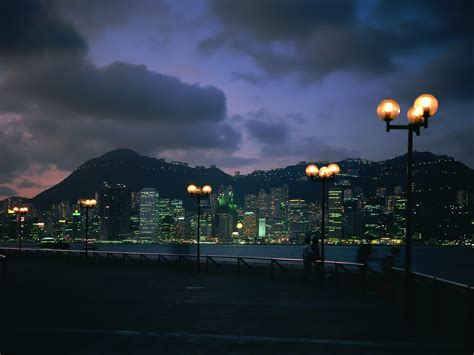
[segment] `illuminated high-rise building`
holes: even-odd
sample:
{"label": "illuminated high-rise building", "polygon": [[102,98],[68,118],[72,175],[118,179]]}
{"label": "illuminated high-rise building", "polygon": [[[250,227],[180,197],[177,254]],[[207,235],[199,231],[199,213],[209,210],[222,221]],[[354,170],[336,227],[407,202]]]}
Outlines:
{"label": "illuminated high-rise building", "polygon": [[308,215],[308,210],[305,201],[300,199],[293,199],[288,201],[288,212],[289,234],[289,239],[292,241],[299,241],[303,240],[305,235],[308,230],[309,226]]}
{"label": "illuminated high-rise building", "polygon": [[258,208],[258,200],[256,195],[251,194],[247,194],[244,198],[244,210],[247,211],[257,212]]}
{"label": "illuminated high-rise building", "polygon": [[173,235],[174,226],[174,222],[171,204],[171,200],[166,198],[160,198],[158,201],[159,230],[159,239],[163,241],[172,239]]}
{"label": "illuminated high-rise building", "polygon": [[398,197],[395,201],[394,205],[393,232],[394,237],[397,238],[404,239],[406,235],[406,199],[404,198]]}
{"label": "illuminated high-rise building", "polygon": [[344,211],[343,220],[343,238],[348,239],[360,238],[362,234],[362,217],[359,200],[352,199],[354,200],[348,200],[343,202]]}
{"label": "illuminated high-rise building", "polygon": [[120,184],[114,185],[104,184],[100,190],[98,197],[98,209],[100,220],[100,236],[106,240],[115,240],[126,239],[130,231],[130,209],[131,195],[129,189],[124,185]]}
{"label": "illuminated high-rise building", "polygon": [[288,196],[289,192],[288,191],[288,185],[284,185],[284,186],[271,189],[270,198],[270,214],[271,218],[277,219],[281,218],[285,215],[287,206]]}
{"label": "illuminated high-rise building", "polygon": [[153,240],[158,240],[159,224],[159,193],[153,188],[143,188],[139,193],[139,225],[140,237]]}
{"label": "illuminated high-rise building", "polygon": [[171,210],[173,218],[176,221],[184,217],[185,214],[183,205],[183,201],[178,199],[172,199],[171,202]]}
{"label": "illuminated high-rise building", "polygon": [[342,194],[342,190],[339,188],[330,188],[328,192],[328,212],[329,210],[328,219],[328,238],[341,239],[342,237],[342,221],[343,217]]}
{"label": "illuminated high-rise building", "polygon": [[266,218],[270,217],[270,208],[271,196],[264,191],[266,190],[260,189],[259,193],[258,194],[258,208],[259,218]]}
{"label": "illuminated high-rise building", "polygon": [[235,223],[234,216],[230,214],[223,213],[219,215],[219,224],[218,231],[220,240],[224,242],[231,242],[232,240],[232,234],[234,231],[235,227]]}
{"label": "illuminated high-rise building", "polygon": [[251,211],[248,211],[244,213],[242,224],[243,224],[242,232],[244,237],[254,241],[257,235],[257,218],[255,212]]}

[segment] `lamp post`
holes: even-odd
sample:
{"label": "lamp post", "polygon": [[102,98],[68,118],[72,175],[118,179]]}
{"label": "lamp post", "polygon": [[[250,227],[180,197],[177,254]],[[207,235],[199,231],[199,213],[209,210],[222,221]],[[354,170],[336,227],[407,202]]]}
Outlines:
{"label": "lamp post", "polygon": [[97,205],[97,201],[94,199],[83,199],[79,200],[79,203],[82,208],[86,210],[86,216],[85,237],[85,251],[86,257],[88,254],[88,245],[89,225],[89,210]]}
{"label": "lamp post", "polygon": [[205,185],[201,187],[197,187],[196,185],[192,184],[187,187],[187,191],[191,197],[197,198],[197,252],[196,265],[196,269],[199,274],[200,270],[200,216],[201,198],[206,197],[210,195],[212,191],[212,187],[209,185]]}
{"label": "lamp post", "polygon": [[395,100],[391,99],[382,100],[377,107],[377,114],[380,119],[386,122],[386,131],[395,130],[408,130],[408,145],[406,175],[406,220],[405,243],[405,300],[407,316],[410,317],[411,313],[409,307],[411,303],[410,299],[413,294],[412,283],[411,281],[412,277],[411,273],[412,269],[412,209],[413,203],[412,199],[413,163],[413,132],[419,137],[421,128],[428,128],[429,118],[435,114],[438,108],[438,101],[433,95],[427,94],[422,94],[414,102],[413,106],[408,109],[407,114],[408,124],[404,125],[394,125],[390,122],[397,118],[400,113],[400,106]]}
{"label": "lamp post", "polygon": [[328,166],[324,166],[320,168],[313,164],[309,164],[306,168],[306,174],[312,182],[316,181],[321,182],[322,191],[321,206],[322,210],[321,229],[321,281],[323,284],[324,280],[325,256],[325,226],[326,184],[327,181],[333,181],[335,176],[340,173],[340,167],[336,164],[329,164]]}
{"label": "lamp post", "polygon": [[23,216],[21,215],[25,215],[28,211],[28,207],[18,207],[16,206],[12,208],[16,216],[16,223],[17,235],[19,243],[19,252],[21,255],[22,247],[22,220]]}
{"label": "lamp post", "polygon": [[395,130],[408,130],[408,145],[406,179],[406,222],[405,241],[406,245],[405,258],[405,270],[407,275],[411,272],[412,266],[412,187],[413,146],[413,132],[419,137],[421,128],[428,128],[429,118],[435,114],[438,108],[438,102],[436,98],[429,94],[423,94],[416,99],[413,105],[407,112],[408,125],[392,125],[391,121],[397,118],[400,112],[400,105],[394,100],[390,99],[382,100],[377,108],[377,114],[380,119],[386,122],[386,131]]}

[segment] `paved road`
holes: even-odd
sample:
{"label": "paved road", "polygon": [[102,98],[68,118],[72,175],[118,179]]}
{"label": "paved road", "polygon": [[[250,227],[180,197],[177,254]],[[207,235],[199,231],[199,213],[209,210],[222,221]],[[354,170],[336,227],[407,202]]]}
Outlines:
{"label": "paved road", "polygon": [[[322,290],[314,285],[295,280],[271,280],[261,277],[239,277],[231,274],[197,275],[188,272],[105,264],[67,263],[53,259],[39,260],[11,258],[7,282],[0,282],[1,302],[0,354],[210,354],[297,354],[301,353],[324,354],[432,354],[433,350],[423,338],[416,338],[405,330],[395,307],[372,296],[363,296],[358,292],[328,288]],[[454,350],[438,347],[440,353],[455,354]]]}

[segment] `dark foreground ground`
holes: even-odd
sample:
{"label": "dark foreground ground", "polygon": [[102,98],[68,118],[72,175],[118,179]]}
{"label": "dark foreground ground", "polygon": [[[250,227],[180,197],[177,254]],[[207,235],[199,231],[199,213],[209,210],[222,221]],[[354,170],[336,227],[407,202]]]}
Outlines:
{"label": "dark foreground ground", "polygon": [[0,282],[0,354],[274,354],[463,354],[459,349],[446,345],[441,340],[413,334],[401,320],[399,309],[373,295],[364,296],[358,291],[328,287],[323,290],[313,284],[304,284],[301,280],[279,278],[274,280],[261,276],[226,274],[196,274],[191,271],[129,266],[80,262],[65,262],[58,259],[39,259],[10,257],[8,279]]}

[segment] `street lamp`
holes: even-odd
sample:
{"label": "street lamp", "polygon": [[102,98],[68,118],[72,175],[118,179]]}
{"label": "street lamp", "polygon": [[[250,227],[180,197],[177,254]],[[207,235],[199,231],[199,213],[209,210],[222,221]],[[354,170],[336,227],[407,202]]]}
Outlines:
{"label": "street lamp", "polygon": [[413,133],[420,136],[420,128],[428,128],[429,118],[435,114],[438,108],[438,101],[433,95],[427,94],[422,94],[414,102],[407,112],[408,125],[394,125],[390,122],[397,118],[400,112],[400,106],[394,99],[386,99],[381,101],[377,108],[377,114],[380,119],[386,122],[386,131],[394,130],[408,130],[408,148],[407,159],[406,182],[406,210],[405,261],[405,269],[407,277],[411,273],[412,265],[412,203],[412,186],[413,146]]}
{"label": "street lamp", "polygon": [[394,125],[390,122],[397,118],[400,112],[400,106],[395,100],[391,99],[382,100],[377,107],[377,114],[380,119],[386,122],[386,131],[388,132],[393,129],[400,130],[408,130],[408,146],[406,176],[406,217],[405,246],[405,309],[407,318],[410,318],[412,314],[410,307],[411,303],[410,300],[413,295],[414,289],[412,286],[412,207],[412,185],[413,175],[412,171],[413,165],[413,132],[419,137],[421,128],[428,128],[429,118],[435,115],[438,108],[438,101],[433,95],[427,94],[423,94],[417,98],[407,112],[408,125]]}
{"label": "street lamp", "polygon": [[18,207],[16,206],[12,208],[16,216],[16,223],[17,235],[19,243],[19,252],[21,255],[22,247],[22,226],[21,224],[23,216],[21,215],[25,215],[28,211],[28,207]]}
{"label": "street lamp", "polygon": [[205,185],[201,187],[197,187],[195,184],[190,184],[187,188],[187,192],[193,197],[197,198],[197,250],[196,267],[198,274],[200,270],[200,210],[201,204],[200,202],[202,197],[208,197],[212,192],[212,187],[209,185]]}
{"label": "street lamp", "polygon": [[333,163],[323,167],[319,168],[313,164],[309,164],[306,168],[305,172],[312,182],[316,181],[321,182],[322,190],[321,206],[322,210],[321,231],[321,265],[322,277],[321,281],[324,282],[325,252],[325,209],[326,199],[326,181],[333,181],[335,176],[340,173],[340,169],[339,165]]}
{"label": "street lamp", "polygon": [[86,257],[88,254],[88,245],[89,225],[89,210],[97,205],[97,201],[94,199],[83,199],[79,200],[79,203],[82,208],[86,210],[86,216],[85,237],[85,251]]}

